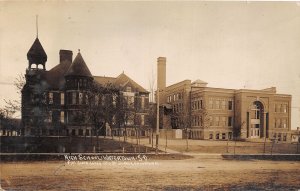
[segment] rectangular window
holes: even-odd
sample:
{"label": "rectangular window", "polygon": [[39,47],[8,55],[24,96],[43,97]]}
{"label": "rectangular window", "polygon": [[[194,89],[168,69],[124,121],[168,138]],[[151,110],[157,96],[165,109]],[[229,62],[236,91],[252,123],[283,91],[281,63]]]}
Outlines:
{"label": "rectangular window", "polygon": [[233,108],[233,101],[229,100],[231,101],[228,101],[228,110],[232,110]]}
{"label": "rectangular window", "polygon": [[83,93],[79,92],[79,104],[81,105],[83,102]]}
{"label": "rectangular window", "polygon": [[128,95],[127,100],[128,107],[133,108],[134,106],[134,97],[133,96],[129,96]]}
{"label": "rectangular window", "polygon": [[232,117],[228,117],[228,126],[231,127],[232,125]]}
{"label": "rectangular window", "polygon": [[282,122],[282,127],[285,128],[287,127],[286,120],[287,119],[282,119],[281,124]]}
{"label": "rectangular window", "polygon": [[216,105],[216,109],[220,109],[220,101],[218,100],[215,101]]}
{"label": "rectangular window", "polygon": [[209,109],[213,109],[213,100],[211,99],[209,99]]}
{"label": "rectangular window", "polygon": [[231,140],[232,138],[232,132],[228,132],[228,139]]}
{"label": "rectangular window", "polygon": [[132,91],[131,87],[126,87],[126,92],[131,92]]}
{"label": "rectangular window", "polygon": [[200,118],[201,117],[197,116],[196,121],[197,121],[196,125],[199,126],[200,124]]}
{"label": "rectangular window", "polygon": [[53,93],[51,92],[49,92],[49,104],[53,104]]}
{"label": "rectangular window", "polygon": [[278,133],[278,141],[281,141],[281,133]]}
{"label": "rectangular window", "polygon": [[112,102],[113,100],[113,106],[116,106],[117,100],[117,96],[115,95],[113,95],[112,100],[113,98]]}
{"label": "rectangular window", "polygon": [[85,94],[85,104],[89,104],[89,98],[88,94]]}
{"label": "rectangular window", "polygon": [[72,104],[76,104],[76,92],[72,92]]}
{"label": "rectangular window", "polygon": [[83,129],[79,129],[78,131],[78,135],[81,136],[83,136]]}
{"label": "rectangular window", "polygon": [[281,127],[281,123],[280,119],[277,119],[276,122],[276,127],[279,128]]}
{"label": "rectangular window", "polygon": [[226,104],[225,100],[222,100],[221,107],[222,110],[225,110],[226,106]]}
{"label": "rectangular window", "polygon": [[52,111],[49,111],[48,122],[51,123],[52,121]]}
{"label": "rectangular window", "polygon": [[221,126],[225,126],[226,124],[226,117],[222,116],[224,117],[221,117]]}
{"label": "rectangular window", "polygon": [[219,117],[215,117],[215,125],[218,126],[220,125],[219,121]]}
{"label": "rectangular window", "polygon": [[284,104],[283,107],[283,112],[286,113],[287,111],[287,105]]}
{"label": "rectangular window", "polygon": [[64,123],[64,111],[61,111],[60,114],[60,122],[63,123]]}
{"label": "rectangular window", "polygon": [[145,122],[145,116],[143,115],[141,115],[141,125],[144,126]]}
{"label": "rectangular window", "polygon": [[141,109],[144,109],[145,101],[145,97],[143,95],[141,98]]}
{"label": "rectangular window", "polygon": [[226,134],[224,133],[222,133],[222,139],[226,139]]}
{"label": "rectangular window", "polygon": [[286,140],[287,136],[286,134],[283,134],[283,141],[284,141],[288,140],[287,139]]}
{"label": "rectangular window", "polygon": [[213,117],[211,116],[209,116],[210,126],[214,125],[213,124]]}
{"label": "rectangular window", "polygon": [[61,93],[60,96],[61,101],[61,105],[64,105],[65,101],[64,103],[64,93]]}
{"label": "rectangular window", "polygon": [[277,104],[275,104],[275,112],[279,112],[280,108],[279,110],[279,105]]}

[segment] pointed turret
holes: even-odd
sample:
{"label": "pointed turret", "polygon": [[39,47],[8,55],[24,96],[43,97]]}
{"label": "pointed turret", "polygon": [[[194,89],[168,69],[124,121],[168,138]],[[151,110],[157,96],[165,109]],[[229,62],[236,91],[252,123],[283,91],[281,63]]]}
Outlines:
{"label": "pointed turret", "polygon": [[92,83],[93,79],[93,77],[91,73],[81,55],[80,51],[79,51],[73,62],[67,71],[65,75],[66,85],[66,90],[77,90],[88,89]]}
{"label": "pointed turret", "polygon": [[38,38],[36,38],[33,44],[29,50],[27,54],[27,58],[29,62],[29,69],[33,69],[31,67],[32,64],[36,64],[36,67],[37,69],[39,64],[43,65],[43,69],[45,70],[45,64],[47,60],[47,55],[42,46]]}
{"label": "pointed turret", "polygon": [[80,52],[78,52],[78,53],[74,60],[72,64],[66,73],[65,76],[77,76],[88,77],[92,77],[92,75],[85,62],[82,57]]}

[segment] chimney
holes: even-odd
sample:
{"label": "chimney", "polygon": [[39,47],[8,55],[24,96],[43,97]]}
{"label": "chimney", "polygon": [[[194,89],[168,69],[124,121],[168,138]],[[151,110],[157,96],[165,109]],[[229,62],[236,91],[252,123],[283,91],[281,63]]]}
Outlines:
{"label": "chimney", "polygon": [[73,54],[71,50],[61,50],[59,51],[60,59],[60,63],[61,63],[66,60],[71,62],[72,64],[72,58]]}
{"label": "chimney", "polygon": [[157,62],[157,86],[160,90],[164,90],[166,87],[166,57],[158,57]]}

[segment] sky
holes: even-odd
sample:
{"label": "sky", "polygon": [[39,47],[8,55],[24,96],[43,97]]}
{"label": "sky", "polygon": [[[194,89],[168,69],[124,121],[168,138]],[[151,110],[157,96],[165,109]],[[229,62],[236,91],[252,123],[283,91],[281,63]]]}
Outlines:
{"label": "sky", "polygon": [[288,94],[292,95],[292,130],[300,125],[300,4],[295,2],[169,2],[165,1],[145,2],[132,1],[128,2],[72,1],[35,1],[18,2],[0,1],[0,107],[5,104],[3,99],[18,99],[18,95],[12,83],[19,74],[24,74],[28,63],[26,55],[36,37],[36,15],[38,15],[38,36],[48,56],[46,67],[47,71],[59,63],[59,49],[65,49],[72,50],[75,58],[79,48],[85,61],[93,75],[117,77],[122,71],[148,90],[156,75],[157,58],[161,56],[167,58],[167,86],[186,79],[195,80],[200,79],[207,82],[209,87],[230,88],[239,89],[243,88],[252,89],[261,89],[273,86],[277,88],[277,93]]}

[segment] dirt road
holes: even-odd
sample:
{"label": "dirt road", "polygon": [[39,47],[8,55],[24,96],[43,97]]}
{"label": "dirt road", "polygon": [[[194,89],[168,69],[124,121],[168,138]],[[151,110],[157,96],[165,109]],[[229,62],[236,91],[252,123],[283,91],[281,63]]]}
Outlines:
{"label": "dirt road", "polygon": [[177,160],[151,160],[151,157],[141,162],[133,163],[129,161],[125,162],[99,163],[91,163],[87,162],[83,164],[67,163],[63,161],[41,162],[21,163],[1,163],[1,185],[3,189],[8,190],[242,190],[260,190],[264,189],[275,190],[296,190],[300,189],[300,162],[278,161],[239,161],[223,160],[220,155],[195,155],[193,159]]}

